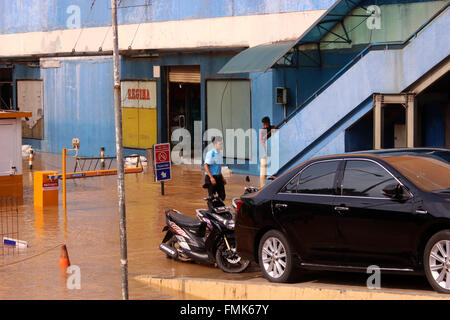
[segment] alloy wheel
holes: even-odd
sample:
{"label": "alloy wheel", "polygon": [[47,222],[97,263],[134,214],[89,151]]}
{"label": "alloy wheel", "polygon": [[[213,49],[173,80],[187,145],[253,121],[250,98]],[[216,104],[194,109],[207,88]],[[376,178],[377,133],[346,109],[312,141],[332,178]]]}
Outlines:
{"label": "alloy wheel", "polygon": [[435,243],[430,252],[429,259],[429,267],[433,278],[436,283],[437,284],[444,289],[450,290],[450,240],[442,240]]}
{"label": "alloy wheel", "polygon": [[278,278],[282,276],[286,270],[287,262],[287,257],[286,250],[282,242],[278,239],[274,237],[270,237],[263,243],[262,254],[262,258],[263,266],[265,270],[270,276],[274,278]]}

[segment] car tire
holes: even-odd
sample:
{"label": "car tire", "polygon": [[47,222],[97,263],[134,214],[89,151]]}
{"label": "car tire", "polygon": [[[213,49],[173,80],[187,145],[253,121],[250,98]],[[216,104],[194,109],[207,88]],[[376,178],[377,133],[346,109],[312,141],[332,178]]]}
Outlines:
{"label": "car tire", "polygon": [[424,252],[424,265],[425,273],[429,283],[437,292],[450,294],[450,230],[443,230],[432,236],[427,243]]}
{"label": "car tire", "polygon": [[294,257],[289,243],[283,233],[277,230],[271,230],[264,234],[260,241],[258,251],[259,261],[259,265],[265,278],[272,282],[283,283],[292,281],[295,276],[295,272]]}

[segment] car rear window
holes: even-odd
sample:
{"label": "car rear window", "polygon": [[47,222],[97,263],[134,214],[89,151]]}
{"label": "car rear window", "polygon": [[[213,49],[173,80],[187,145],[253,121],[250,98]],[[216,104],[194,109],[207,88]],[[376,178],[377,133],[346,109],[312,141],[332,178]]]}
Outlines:
{"label": "car rear window", "polygon": [[420,189],[427,192],[440,191],[444,191],[450,189],[450,165],[447,163],[438,159],[429,157],[414,156],[408,155],[404,155],[400,156],[383,157],[383,159],[405,176],[407,179]]}
{"label": "car rear window", "polygon": [[347,160],[346,162],[342,184],[342,195],[349,196],[383,198],[388,197],[383,194],[382,190],[388,185],[396,182],[393,176],[378,164],[368,160]]}

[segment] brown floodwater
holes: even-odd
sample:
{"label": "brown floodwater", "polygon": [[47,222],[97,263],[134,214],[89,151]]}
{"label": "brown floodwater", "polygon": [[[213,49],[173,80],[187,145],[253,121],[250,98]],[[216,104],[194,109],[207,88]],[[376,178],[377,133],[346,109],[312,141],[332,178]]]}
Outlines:
{"label": "brown floodwater", "polygon": [[[71,180],[67,180],[67,212],[65,216],[62,209],[62,183],[60,182],[59,207],[40,211],[33,208],[33,173],[26,167],[28,162],[24,161],[24,194],[23,203],[18,208],[19,238],[28,242],[29,247],[19,252],[11,252],[0,256],[0,299],[121,299],[121,284],[119,218],[118,212],[116,176],[109,176]],[[137,275],[151,275],[157,277],[196,277],[214,279],[250,279],[260,275],[257,271],[234,274],[225,274],[219,268],[191,263],[183,263],[167,259],[165,255],[158,247],[163,235],[161,231],[165,224],[164,211],[169,208],[175,208],[190,216],[195,216],[195,208],[205,208],[204,197],[208,194],[202,187],[204,178],[199,166],[173,166],[173,180],[165,183],[165,195],[161,197],[161,186],[154,181],[152,168],[144,168],[144,172],[139,174],[127,174],[125,179],[126,191],[127,236],[128,245],[129,293],[130,299],[176,299],[191,298],[174,293],[168,293],[153,289],[133,279]],[[81,289],[68,290],[66,283],[67,275],[61,274],[59,266],[60,244],[66,244],[71,264],[79,266],[81,273]],[[32,170],[52,170],[61,171],[61,155],[37,153]],[[233,175],[226,187],[228,204],[232,198],[243,193],[245,176]],[[69,157],[68,166],[69,170],[74,167],[74,159]],[[257,177],[251,177],[254,184],[258,183]]]}
{"label": "brown floodwater", "polygon": [[[0,244],[0,300],[9,299],[121,299],[120,239],[116,176],[109,176],[71,180],[67,180],[67,215],[63,214],[61,183],[59,189],[60,207],[41,211],[35,210],[33,204],[33,172],[28,169],[24,160],[24,198],[18,209],[19,239],[29,242],[29,247],[18,252],[11,249],[4,251]],[[165,184],[165,195],[161,196],[160,184],[154,182],[153,171],[147,167],[143,173],[125,175],[126,185],[129,299],[182,299],[197,298],[170,291],[152,288],[134,279],[135,276],[146,275],[157,277],[187,277],[213,279],[247,280],[257,278],[261,275],[257,266],[251,266],[246,272],[239,274],[227,274],[212,266],[178,262],[167,258],[158,248],[163,236],[162,229],[165,224],[164,211],[172,207],[194,218],[196,208],[204,208],[207,191],[202,188],[204,178],[199,166],[173,166],[173,179]],[[365,289],[367,275],[361,274],[326,272],[307,273],[299,285]],[[424,277],[383,275],[382,288],[390,288],[414,294],[434,294]],[[81,272],[81,289],[67,289],[67,275],[60,272],[59,263],[61,244],[66,244],[71,264],[79,267]],[[34,170],[52,170],[61,171],[61,155],[39,153],[35,155]],[[246,184],[242,175],[231,175],[226,186],[228,205],[232,198],[241,195]],[[251,177],[250,185],[258,185],[260,177]],[[68,170],[75,167],[73,158],[69,157]],[[261,278],[255,281],[267,282]]]}

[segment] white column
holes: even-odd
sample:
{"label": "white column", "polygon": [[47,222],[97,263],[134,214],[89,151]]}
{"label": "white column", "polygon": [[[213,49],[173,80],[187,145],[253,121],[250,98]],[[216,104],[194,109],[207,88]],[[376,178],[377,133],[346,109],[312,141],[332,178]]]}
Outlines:
{"label": "white column", "polygon": [[382,113],[382,94],[374,94],[374,98],[373,119],[374,123],[373,124],[373,140],[374,138],[373,147],[375,149],[381,149],[382,143],[383,120]]}

